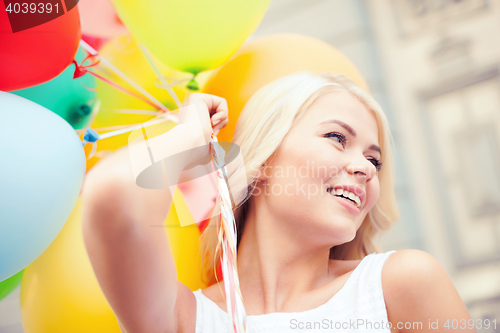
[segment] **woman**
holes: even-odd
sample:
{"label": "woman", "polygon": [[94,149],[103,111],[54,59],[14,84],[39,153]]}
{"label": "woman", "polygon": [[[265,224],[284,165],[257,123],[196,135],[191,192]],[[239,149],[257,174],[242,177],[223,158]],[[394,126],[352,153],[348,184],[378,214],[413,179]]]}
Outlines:
{"label": "woman", "polygon": [[[347,331],[382,331],[386,332],[447,331],[445,323],[454,319],[465,323],[471,318],[443,268],[433,257],[416,249],[375,254],[374,238],[397,220],[398,214],[392,185],[390,134],[386,119],[378,104],[356,84],[340,75],[299,73],[275,81],[260,89],[247,103],[239,119],[233,142],[240,146],[247,172],[248,196],[234,212],[238,229],[238,269],[241,291],[248,317],[248,332]],[[206,289],[193,292],[177,280],[174,263],[164,231],[151,226],[163,224],[171,202],[169,190],[146,190],[135,185],[126,150],[122,150],[103,161],[88,174],[84,189],[84,240],[98,280],[124,332],[227,332],[228,328],[222,282],[215,283],[216,238],[213,220],[201,236],[206,260],[204,267],[205,276],[212,285]],[[208,133],[218,130],[227,124],[228,105],[223,98],[205,94],[192,94],[185,104],[194,104],[205,116],[201,129],[197,119],[185,113],[180,116],[179,125],[164,135],[175,144],[164,148],[173,154],[206,144]],[[206,156],[186,155],[179,169],[186,169],[205,162]],[[475,331],[463,324],[461,331]]]}

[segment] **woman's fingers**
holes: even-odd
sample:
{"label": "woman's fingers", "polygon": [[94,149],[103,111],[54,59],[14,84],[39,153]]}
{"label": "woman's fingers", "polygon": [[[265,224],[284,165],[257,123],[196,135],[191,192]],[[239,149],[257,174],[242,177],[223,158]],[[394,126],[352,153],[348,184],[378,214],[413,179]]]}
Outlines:
{"label": "woman's fingers", "polygon": [[227,124],[228,116],[226,111],[222,111],[224,112],[217,113],[212,116],[211,119],[212,126],[216,126],[219,125],[219,128],[226,124]]}
{"label": "woman's fingers", "polygon": [[[227,125],[228,121],[228,107],[227,102],[224,98],[217,96],[209,94],[201,93],[192,93],[189,97],[185,104],[186,105],[193,104],[197,105],[200,109],[204,109],[205,114],[199,119],[202,121],[203,127],[211,125],[211,130],[217,135],[218,131],[222,128]],[[200,107],[202,105],[205,107]]]}
{"label": "woman's fingers", "polygon": [[227,117],[225,118],[220,121],[219,121],[213,125],[213,129],[215,130],[219,130],[226,126],[228,123],[228,119]]}
{"label": "woman's fingers", "polygon": [[209,109],[210,113],[211,116],[225,113],[227,117],[228,111],[228,107],[227,102],[224,98],[214,95],[202,93],[201,92],[199,97],[205,101],[206,102]]}

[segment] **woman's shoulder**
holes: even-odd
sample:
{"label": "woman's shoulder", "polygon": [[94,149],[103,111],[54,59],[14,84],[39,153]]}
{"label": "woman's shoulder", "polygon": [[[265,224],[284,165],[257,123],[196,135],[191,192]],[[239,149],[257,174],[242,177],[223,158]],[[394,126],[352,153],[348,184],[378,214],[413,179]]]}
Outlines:
{"label": "woman's shoulder", "polygon": [[[400,321],[425,318],[425,316],[433,316],[432,312],[438,313],[439,309],[434,307],[437,305],[440,307],[452,307],[449,300],[454,300],[454,303],[459,304],[460,299],[448,275],[442,266],[432,255],[420,250],[409,249],[394,252],[389,256],[384,264],[382,271],[382,287],[388,314],[390,319]],[[428,309],[433,308],[432,311]]]}
{"label": "woman's shoulder", "polygon": [[[425,324],[431,320],[436,323],[446,323],[447,320],[456,319],[460,322],[468,322],[470,317],[465,306],[446,271],[436,259],[428,253],[418,250],[402,250],[391,254],[388,258],[382,270],[382,283],[384,298],[389,319],[394,323],[404,323],[408,322]],[[466,329],[462,332],[475,332],[475,329]]]}
{"label": "woman's shoulder", "polygon": [[447,276],[446,272],[438,261],[431,255],[423,251],[414,249],[406,249],[393,252],[388,256],[382,270],[382,283],[389,288],[396,286],[411,288],[419,287],[426,282],[435,282]]}

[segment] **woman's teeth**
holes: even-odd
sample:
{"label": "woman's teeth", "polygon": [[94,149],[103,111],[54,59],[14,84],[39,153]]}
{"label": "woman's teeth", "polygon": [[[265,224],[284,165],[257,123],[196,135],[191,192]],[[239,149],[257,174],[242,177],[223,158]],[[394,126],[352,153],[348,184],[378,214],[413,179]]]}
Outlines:
{"label": "woman's teeth", "polygon": [[333,190],[335,189],[332,188],[328,189],[328,191],[331,195],[342,197],[351,200],[355,205],[355,206],[359,208],[361,202],[359,197],[355,194],[349,191],[341,189]]}

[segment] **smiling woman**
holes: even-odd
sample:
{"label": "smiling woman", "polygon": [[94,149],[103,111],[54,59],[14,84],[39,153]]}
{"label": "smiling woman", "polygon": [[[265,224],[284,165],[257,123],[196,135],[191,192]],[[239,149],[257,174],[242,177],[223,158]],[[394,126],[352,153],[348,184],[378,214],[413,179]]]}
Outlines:
{"label": "smiling woman", "polygon": [[[247,315],[248,332],[296,332],[303,323],[324,323],[328,326],[314,327],[315,332],[342,329],[346,331],[418,332],[429,323],[471,319],[445,271],[435,259],[422,251],[408,250],[377,253],[376,237],[395,223],[399,216],[393,188],[391,140],[387,119],[380,107],[368,93],[341,75],[303,72],[284,77],[263,87],[247,102],[238,121],[233,142],[240,147],[245,166],[248,187],[244,197],[234,197],[238,205],[234,210],[238,233],[237,264],[241,293]],[[227,312],[223,282],[218,282],[215,274],[220,256],[218,240],[219,220],[212,218],[201,236],[201,249],[204,254],[204,276],[210,286],[193,292],[179,282],[165,235],[149,227],[164,219],[170,205],[169,190],[152,192],[137,188],[131,176],[126,152],[119,152],[98,165],[87,178],[84,195],[87,200],[84,227],[84,236],[91,261],[101,286],[122,326],[128,332],[233,332]],[[212,116],[200,122],[188,114],[180,114],[178,126],[163,135],[173,142],[164,149],[185,150],[204,144],[207,131],[219,129],[227,124],[228,109],[224,99],[209,94],[192,94],[186,103]],[[202,163],[203,157],[186,156],[185,167]],[[228,168],[229,181],[239,173]],[[422,323],[410,327],[399,323]],[[449,331],[444,326],[432,331]],[[384,323],[375,328],[373,323]]]}
{"label": "smiling woman", "polygon": [[[295,221],[301,226],[306,221],[311,221],[315,224],[339,215],[343,216],[349,211],[356,213],[354,227],[339,244],[332,243],[332,232],[338,236],[340,231],[327,224],[325,230],[318,226],[311,228],[306,235],[318,246],[320,239],[331,245],[330,259],[359,259],[377,250],[374,241],[377,234],[386,230],[397,220],[399,215],[393,189],[391,137],[387,120],[380,107],[369,94],[350,80],[340,75],[326,74],[299,73],[275,81],[262,88],[247,103],[238,121],[233,141],[240,146],[247,170],[248,198],[235,212],[239,238],[243,237],[249,208],[253,201],[255,207],[272,205],[274,216],[282,211],[284,215],[279,218],[280,228],[293,231]],[[209,283],[214,283],[211,259],[217,257],[210,253],[215,247],[213,233],[216,228],[210,228],[201,236],[207,253],[206,272]],[[333,198],[347,209],[331,204],[332,188],[340,195],[340,189],[357,196],[360,202],[360,207],[353,206],[348,199]],[[290,188],[295,188],[293,195],[257,197],[261,193],[277,193],[284,188],[290,194]],[[308,169],[307,173],[287,172],[285,177],[272,172],[282,168],[298,170]],[[307,193],[303,193],[302,188],[307,188]],[[348,220],[354,217],[347,215]],[[316,193],[316,198],[310,199]]]}
{"label": "smiling woman", "polygon": [[[240,145],[247,171],[248,195],[235,211],[238,234],[238,271],[250,329],[259,327],[259,332],[293,331],[292,320],[302,319],[333,322],[361,319],[366,323],[382,321],[391,325],[375,329],[396,332],[401,318],[426,321],[438,314],[469,319],[466,310],[443,269],[427,254],[411,250],[373,254],[378,251],[375,241],[378,235],[392,226],[399,217],[394,191],[392,168],[391,136],[387,120],[380,106],[369,94],[347,78],[334,74],[316,74],[304,72],[281,78],[262,88],[248,101],[239,118],[233,142]],[[219,255],[216,250],[216,227],[206,229],[202,236],[205,254],[205,274],[212,286],[195,292],[198,304],[197,313],[204,314],[197,321],[197,328],[207,333],[225,325],[225,303],[222,282],[215,283],[213,267],[217,266]],[[446,310],[422,311],[430,307],[423,299],[437,290],[428,286],[428,278],[449,292],[445,298],[452,307]],[[407,316],[416,310],[401,301],[405,289],[421,291],[421,318]],[[386,306],[385,299],[392,299],[401,297]],[[222,320],[206,320],[210,314]],[[348,326],[350,330],[371,328]],[[389,295],[384,299],[381,284]],[[405,284],[396,279],[413,282]]]}

